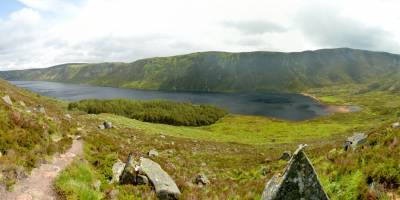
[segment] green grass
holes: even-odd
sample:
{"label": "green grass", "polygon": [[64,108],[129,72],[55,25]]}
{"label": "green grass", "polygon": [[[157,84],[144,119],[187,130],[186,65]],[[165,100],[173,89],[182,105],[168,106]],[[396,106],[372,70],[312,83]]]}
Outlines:
{"label": "green grass", "polygon": [[[230,142],[246,144],[274,144],[299,142],[301,141],[305,142],[311,140],[320,139],[348,134],[356,129],[366,129],[372,127],[372,124],[355,119],[353,120],[337,120],[328,118],[313,120],[302,122],[293,122],[269,119],[264,117],[249,116],[231,115],[225,117],[213,125],[194,128],[195,127],[172,126],[168,125],[148,123],[130,119],[119,116],[107,114],[101,114],[97,118],[104,121],[111,121],[118,126],[137,129],[149,134],[161,134],[178,137],[219,142]],[[347,114],[337,114],[344,116]]]}
{"label": "green grass", "polygon": [[78,200],[82,199],[89,200],[101,200],[104,196],[102,192],[94,190],[93,183],[97,180],[93,171],[90,167],[88,163],[81,161],[74,161],[70,166],[61,172],[61,173],[57,178],[55,182],[55,186],[59,195],[69,200]]}

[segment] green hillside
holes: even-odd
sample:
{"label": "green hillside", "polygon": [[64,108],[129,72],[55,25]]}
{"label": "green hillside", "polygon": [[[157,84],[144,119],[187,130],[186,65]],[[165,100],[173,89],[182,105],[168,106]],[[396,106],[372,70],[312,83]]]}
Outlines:
{"label": "green hillside", "polygon": [[379,80],[381,84],[370,84],[373,88],[397,89],[396,78],[400,69],[400,55],[343,48],[338,49],[328,49],[290,53],[272,52],[229,53],[223,52],[204,52],[178,56],[143,59],[130,63],[70,64],[66,64],[44,69],[36,69],[0,72],[0,77],[9,80],[38,80],[68,82],[107,86],[142,89],[189,91],[219,91],[228,92],[251,91],[301,91],[308,88],[354,83],[373,83]]}

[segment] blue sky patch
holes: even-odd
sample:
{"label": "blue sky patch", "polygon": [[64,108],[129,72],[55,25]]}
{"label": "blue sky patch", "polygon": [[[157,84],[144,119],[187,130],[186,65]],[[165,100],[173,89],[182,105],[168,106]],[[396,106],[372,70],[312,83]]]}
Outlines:
{"label": "blue sky patch", "polygon": [[20,9],[24,7],[19,1],[15,0],[0,0],[0,18],[5,18],[11,13]]}

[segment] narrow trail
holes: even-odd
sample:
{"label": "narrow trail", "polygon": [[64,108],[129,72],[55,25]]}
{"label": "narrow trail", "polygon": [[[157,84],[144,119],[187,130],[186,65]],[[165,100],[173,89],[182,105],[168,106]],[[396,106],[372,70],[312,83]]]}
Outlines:
{"label": "narrow trail", "polygon": [[53,189],[53,182],[58,174],[62,170],[66,167],[72,162],[75,157],[81,155],[83,151],[83,145],[81,140],[73,140],[72,147],[65,153],[54,157],[52,162],[48,164],[42,164],[39,168],[35,168],[27,179],[22,180],[15,185],[13,192],[7,192],[4,194],[0,194],[0,199],[13,200],[56,200],[56,195]]}

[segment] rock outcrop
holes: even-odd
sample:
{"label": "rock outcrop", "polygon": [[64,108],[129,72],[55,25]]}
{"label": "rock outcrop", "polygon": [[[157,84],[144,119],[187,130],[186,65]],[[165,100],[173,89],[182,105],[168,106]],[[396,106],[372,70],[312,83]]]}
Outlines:
{"label": "rock outcrop", "polygon": [[294,200],[298,199],[299,200],[327,200],[329,199],[323,188],[313,167],[310,161],[306,155],[303,150],[306,145],[300,145],[298,149],[295,151],[288,164],[283,175],[276,175],[268,181],[262,195],[262,200],[285,200],[289,199]]}

